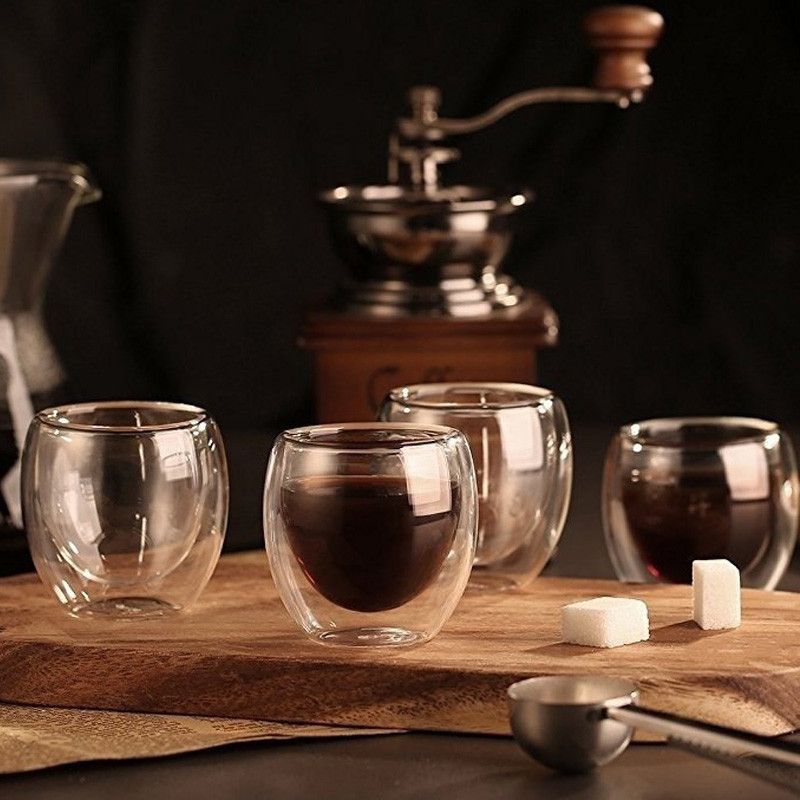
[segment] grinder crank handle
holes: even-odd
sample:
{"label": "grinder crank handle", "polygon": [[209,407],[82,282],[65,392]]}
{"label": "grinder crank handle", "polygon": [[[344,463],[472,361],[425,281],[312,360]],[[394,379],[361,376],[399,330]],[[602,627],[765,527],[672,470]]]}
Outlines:
{"label": "grinder crank handle", "polygon": [[598,58],[593,84],[598,89],[623,91],[640,97],[654,82],[646,59],[649,52],[657,43],[663,30],[664,20],[658,12],[642,6],[619,5],[602,7],[588,13],[583,20],[583,29]]}

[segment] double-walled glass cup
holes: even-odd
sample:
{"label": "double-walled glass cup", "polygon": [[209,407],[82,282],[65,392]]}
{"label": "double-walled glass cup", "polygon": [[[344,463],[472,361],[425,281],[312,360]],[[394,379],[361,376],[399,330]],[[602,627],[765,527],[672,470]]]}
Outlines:
{"label": "double-walled glass cup", "polygon": [[775,423],[749,418],[725,417],[654,419],[623,426],[609,445],[605,466],[602,502],[604,530],[610,558],[621,581],[691,583],[693,560],[728,559],[740,569],[743,585],[763,589],[773,589],[785,571],[796,543],[798,518],[798,475],[791,442]]}
{"label": "double-walled glass cup", "polygon": [[566,413],[561,401],[549,390],[521,384],[499,383],[440,383],[405,386],[391,390],[378,413],[381,419],[399,423],[443,424],[463,431],[471,449],[477,477],[479,506],[479,530],[475,564],[470,582],[472,588],[503,589],[523,586],[539,574],[549,559],[563,530],[570,498],[572,475],[572,455],[570,433]]}
{"label": "double-walled glass cup", "polygon": [[223,444],[216,424],[203,409],[183,404],[120,401],[74,405],[40,411],[31,423],[24,448],[22,485],[24,522],[33,559],[40,578],[67,611],[76,616],[137,618],[159,616],[186,608],[197,598],[211,577],[222,547],[228,512],[228,478]]}
{"label": "double-walled glass cup", "polygon": [[435,636],[453,612],[466,586],[475,551],[477,510],[475,476],[468,446],[462,434],[448,427],[409,424],[355,423],[313,426],[286,431],[278,437],[272,451],[267,472],[264,503],[265,541],[273,578],[289,614],[310,638],[327,645],[394,646],[419,644]]}

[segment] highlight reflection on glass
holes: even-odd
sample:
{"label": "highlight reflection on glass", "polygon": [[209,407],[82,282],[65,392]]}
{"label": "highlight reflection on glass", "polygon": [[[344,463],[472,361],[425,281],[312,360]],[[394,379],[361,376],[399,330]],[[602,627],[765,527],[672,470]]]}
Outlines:
{"label": "highlight reflection on glass", "polygon": [[462,431],[470,446],[476,471],[479,503],[479,529],[475,565],[470,582],[470,587],[500,589],[522,586],[540,573],[553,551],[563,529],[570,497],[572,466],[571,442],[566,414],[562,404],[549,390],[521,384],[495,383],[452,383],[448,384],[421,384],[396,388],[388,394],[379,412],[381,419],[397,423],[406,422],[449,425]]}
{"label": "highlight reflection on glass", "polygon": [[154,617],[187,607],[203,590],[219,557],[227,519],[228,489],[224,451],[217,426],[204,410],[183,404],[111,402],[48,409],[37,414],[29,430],[23,457],[23,513],[31,551],[38,574],[69,612],[78,616]]}
{"label": "highlight reflection on glass", "polygon": [[691,562],[696,559],[727,558],[740,568],[744,586],[773,589],[785,571],[796,543],[798,517],[798,478],[792,444],[774,423],[753,418],[710,418],[655,419],[622,427],[610,445],[606,461],[603,492],[604,529],[609,552],[618,576],[625,581],[691,582]]}
{"label": "highlight reflection on glass", "polygon": [[419,644],[435,635],[452,613],[466,585],[474,553],[476,526],[475,476],[467,444],[459,432],[446,427],[357,423],[334,426],[314,426],[285,432],[278,438],[271,454],[266,483],[264,507],[265,541],[274,581],[290,615],[311,638],[326,644],[357,646],[385,646]]}

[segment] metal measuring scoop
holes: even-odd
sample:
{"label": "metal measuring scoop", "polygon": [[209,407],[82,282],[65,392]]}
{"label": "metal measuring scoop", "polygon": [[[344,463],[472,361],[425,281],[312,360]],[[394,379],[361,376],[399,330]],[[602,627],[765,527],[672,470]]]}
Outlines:
{"label": "metal measuring scoop", "polygon": [[542,764],[561,772],[581,773],[610,762],[625,750],[636,727],[666,737],[668,742],[701,756],[795,789],[800,787],[800,747],[791,743],[638,707],[639,692],[630,681],[608,677],[575,675],[532,678],[512,684],[508,689],[512,731],[521,748]]}

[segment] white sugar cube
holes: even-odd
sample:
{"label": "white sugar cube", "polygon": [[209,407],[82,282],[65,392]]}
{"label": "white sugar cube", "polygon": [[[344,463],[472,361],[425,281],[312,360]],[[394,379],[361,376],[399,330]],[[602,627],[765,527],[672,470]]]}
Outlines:
{"label": "white sugar cube", "polygon": [[737,628],[741,622],[741,600],[740,573],[736,566],[726,559],[693,560],[692,571],[692,579],[694,614],[694,620],[703,630],[714,630]]}
{"label": "white sugar cube", "polygon": [[565,642],[589,646],[609,648],[646,640],[650,637],[647,605],[639,599],[612,597],[599,597],[592,599],[573,603],[562,607],[562,637]]}

